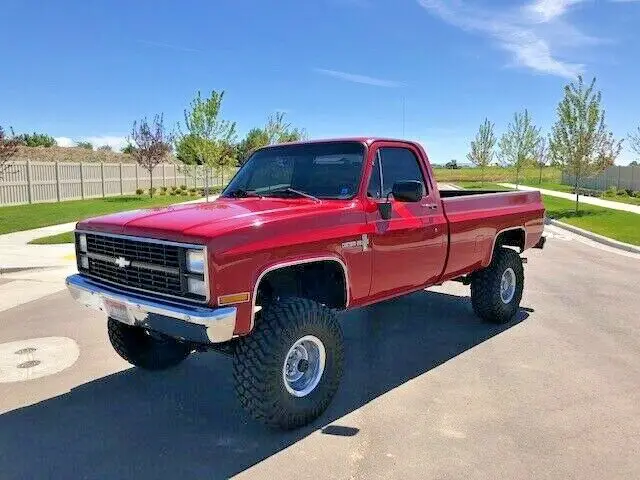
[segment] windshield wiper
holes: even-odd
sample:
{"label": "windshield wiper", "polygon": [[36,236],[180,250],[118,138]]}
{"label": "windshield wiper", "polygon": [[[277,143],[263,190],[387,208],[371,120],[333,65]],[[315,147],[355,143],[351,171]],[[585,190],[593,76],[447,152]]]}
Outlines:
{"label": "windshield wiper", "polygon": [[262,197],[253,190],[249,190],[237,189],[232,191],[225,194],[226,197],[237,198],[258,197]]}
{"label": "windshield wiper", "polygon": [[321,201],[319,198],[312,195],[299,190],[294,189],[290,187],[286,187],[284,188],[280,188],[268,191],[263,193],[264,196],[275,196],[278,194],[293,194],[298,196],[303,197],[319,202]]}

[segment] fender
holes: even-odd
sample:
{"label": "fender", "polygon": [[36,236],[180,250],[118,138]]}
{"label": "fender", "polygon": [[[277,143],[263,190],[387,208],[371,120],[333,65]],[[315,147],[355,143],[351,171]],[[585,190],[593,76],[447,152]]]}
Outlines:
{"label": "fender", "polygon": [[306,258],[283,261],[273,264],[262,271],[257,278],[254,285],[251,306],[251,314],[250,331],[252,331],[254,327],[255,321],[257,293],[261,281],[265,275],[276,270],[292,266],[325,261],[330,261],[339,264],[342,269],[345,280],[345,294],[346,304],[345,308],[348,308],[350,302],[349,287],[349,280],[348,269],[344,261],[340,258],[336,256],[328,256],[307,257]]}

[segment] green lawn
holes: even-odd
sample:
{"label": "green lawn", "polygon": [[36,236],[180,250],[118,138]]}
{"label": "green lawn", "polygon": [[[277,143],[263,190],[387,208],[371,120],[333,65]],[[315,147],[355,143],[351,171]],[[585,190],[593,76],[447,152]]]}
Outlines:
{"label": "green lawn", "polygon": [[167,205],[191,200],[197,197],[181,196],[159,195],[152,198],[145,196],[122,196],[87,200],[69,201],[54,203],[45,203],[0,207],[0,234],[32,229],[52,225],[77,221],[87,218],[115,212]]}
{"label": "green lawn", "polygon": [[[572,193],[574,187],[568,185],[552,182],[544,182],[541,184],[537,182],[525,182],[524,185],[567,193]],[[606,200],[635,205],[640,205],[640,198],[626,195],[606,195],[606,191],[599,198]]]}
{"label": "green lawn", "polygon": [[539,188],[557,191],[567,193],[572,193],[573,188],[572,186],[554,182],[544,182],[540,183],[537,181],[529,181],[521,183],[524,185]]}
{"label": "green lawn", "polygon": [[[640,245],[640,215],[632,213],[580,203],[578,215],[575,211],[575,201],[544,195],[543,200],[546,210],[546,215],[550,218],[564,222],[575,226],[619,241],[636,245]],[[482,186],[476,182],[456,182],[456,185],[469,189],[499,190],[504,188],[496,184],[486,183]]]}
{"label": "green lawn", "polygon": [[640,205],[640,197],[635,197],[616,195],[607,196],[609,195],[604,195],[601,197],[604,201],[605,200],[613,201],[623,203],[635,205]]}
{"label": "green lawn", "polygon": [[636,245],[640,245],[640,215],[633,213],[584,204],[580,204],[578,215],[575,211],[575,202],[568,200],[544,195],[543,201],[549,217],[619,241]]}
{"label": "green lawn", "polygon": [[487,182],[465,181],[456,181],[455,185],[465,189],[476,190],[499,190],[508,191],[509,189],[500,185],[496,183]]}
{"label": "green lawn", "polygon": [[51,244],[60,244],[73,243],[75,239],[74,238],[74,231],[69,231],[60,234],[38,238],[31,241],[29,244],[36,244],[40,245]]}
{"label": "green lawn", "polygon": [[[437,181],[442,182],[450,182],[479,181],[483,178],[487,182],[497,182],[514,183],[516,177],[515,170],[511,168],[505,168],[492,166],[487,168],[482,171],[478,168],[464,168],[456,169],[434,168],[434,175]],[[539,181],[540,172],[538,168],[527,168],[520,171],[520,183],[534,185]],[[542,172],[542,178],[543,182],[552,183],[559,183],[561,178],[561,170],[554,167],[545,167]]]}

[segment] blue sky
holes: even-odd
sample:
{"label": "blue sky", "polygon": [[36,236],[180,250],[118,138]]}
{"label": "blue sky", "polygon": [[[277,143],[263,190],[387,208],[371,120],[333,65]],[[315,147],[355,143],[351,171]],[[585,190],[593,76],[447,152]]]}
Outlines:
{"label": "blue sky", "polygon": [[[621,138],[640,124],[640,0],[342,0],[90,1],[0,0],[3,19],[0,39],[4,51],[0,75],[0,125],[13,126],[16,131],[42,131],[66,141],[88,139],[97,144],[120,144],[136,118],[163,112],[170,127],[177,123],[195,91],[226,90],[224,116],[237,122],[241,133],[264,123],[268,114],[285,110],[291,123],[306,128],[312,138],[351,135],[403,137],[403,97],[405,105],[404,137],[423,142],[433,162],[443,163],[452,158],[464,160],[469,142],[485,115],[491,119],[501,134],[515,111],[527,107],[538,124],[548,131],[564,84],[578,73],[598,78],[610,128]],[[634,156],[626,150],[617,163],[627,164]]]}

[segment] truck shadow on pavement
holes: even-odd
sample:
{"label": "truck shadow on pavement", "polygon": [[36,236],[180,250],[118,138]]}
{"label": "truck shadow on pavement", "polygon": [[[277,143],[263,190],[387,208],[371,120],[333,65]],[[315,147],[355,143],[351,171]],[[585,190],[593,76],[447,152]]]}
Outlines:
{"label": "truck shadow on pavement", "polygon": [[[428,371],[526,319],[529,315],[523,308],[511,323],[499,326],[482,323],[474,315],[468,298],[426,291],[344,314],[342,320],[346,344],[345,374],[340,389],[328,411],[314,424],[301,430],[286,432],[270,430],[248,419],[240,408],[233,391],[230,358],[213,353],[195,355],[180,366],[167,372],[151,373],[132,368],[82,385],[65,394],[0,416],[0,478],[225,478],[243,471],[373,400],[377,397]],[[357,435],[359,430],[347,427],[324,428],[324,433]],[[428,392],[425,392],[425,408],[428,408]]]}

